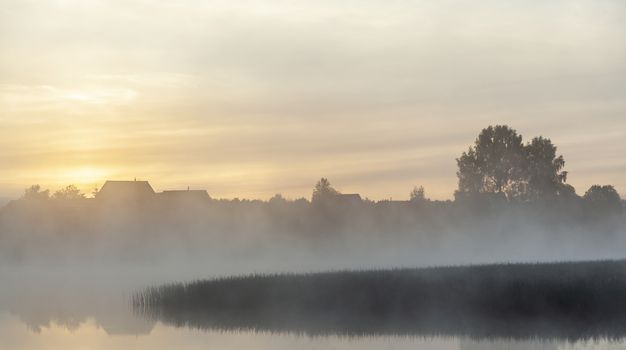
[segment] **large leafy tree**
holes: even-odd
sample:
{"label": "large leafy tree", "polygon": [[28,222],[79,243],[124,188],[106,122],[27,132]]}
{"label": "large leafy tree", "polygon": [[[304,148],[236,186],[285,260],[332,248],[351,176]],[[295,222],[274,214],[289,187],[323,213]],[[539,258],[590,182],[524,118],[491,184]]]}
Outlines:
{"label": "large leafy tree", "polygon": [[517,195],[520,191],[519,185],[523,182],[525,169],[524,148],[521,136],[513,129],[505,125],[496,125],[483,129],[476,140],[474,145],[457,160],[459,170],[457,174],[459,178],[459,192],[480,193],[505,193],[509,197]]}
{"label": "large leafy tree", "polygon": [[473,145],[457,159],[459,184],[458,193],[491,193],[504,194],[508,199],[534,200],[556,195],[570,196],[575,195],[572,187],[565,184],[567,177],[567,172],[563,171],[565,164],[564,157],[556,154],[557,149],[548,138],[536,137],[524,146],[522,138],[515,130],[505,125],[496,125],[483,129]]}
{"label": "large leafy tree", "polygon": [[565,185],[567,178],[567,172],[562,170],[565,166],[565,162],[562,155],[556,156],[557,147],[553,145],[550,139],[540,137],[536,137],[524,147],[527,161],[526,174],[528,185],[527,190],[530,198],[535,199],[543,198],[571,192],[571,186],[567,187]]}

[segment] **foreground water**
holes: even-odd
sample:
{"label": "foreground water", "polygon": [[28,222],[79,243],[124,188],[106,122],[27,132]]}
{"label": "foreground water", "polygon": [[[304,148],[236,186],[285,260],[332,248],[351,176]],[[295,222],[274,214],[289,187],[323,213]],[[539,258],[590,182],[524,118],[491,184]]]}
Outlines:
{"label": "foreground water", "polygon": [[473,350],[488,349],[626,349],[626,341],[612,342],[601,340],[572,343],[550,341],[546,342],[538,341],[475,340],[454,338],[384,337],[345,338],[336,336],[320,337],[306,337],[294,335],[247,332],[206,332],[183,328],[177,328],[156,323],[148,330],[126,329],[127,333],[104,328],[97,319],[90,317],[70,325],[53,321],[37,329],[29,328],[19,316],[5,313],[0,316],[0,349],[171,349],[175,348],[192,349],[205,349],[209,348],[226,349],[407,349]]}
{"label": "foreground water", "polygon": [[457,337],[425,338],[417,334],[413,336],[379,336],[345,337],[335,335],[314,337],[292,334],[245,331],[205,331],[164,324],[157,320],[141,317],[133,312],[129,300],[132,293],[141,287],[155,283],[193,278],[194,272],[181,273],[175,271],[131,269],[109,269],[105,270],[83,269],[46,270],[38,267],[31,269],[0,269],[0,349],[170,349],[174,348],[195,349],[217,348],[222,349],[437,349],[445,350],[508,349],[626,349],[626,341],[601,339],[572,342],[561,340],[539,341],[535,340],[471,339]]}

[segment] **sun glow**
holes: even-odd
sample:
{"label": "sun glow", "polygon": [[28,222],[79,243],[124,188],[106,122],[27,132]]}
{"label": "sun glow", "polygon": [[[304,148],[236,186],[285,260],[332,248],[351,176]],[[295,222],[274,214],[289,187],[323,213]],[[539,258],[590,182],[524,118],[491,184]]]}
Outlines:
{"label": "sun glow", "polygon": [[91,189],[104,181],[109,174],[109,171],[101,168],[93,167],[81,167],[77,168],[67,169],[60,171],[57,175],[57,181],[66,185],[73,184],[83,190]]}

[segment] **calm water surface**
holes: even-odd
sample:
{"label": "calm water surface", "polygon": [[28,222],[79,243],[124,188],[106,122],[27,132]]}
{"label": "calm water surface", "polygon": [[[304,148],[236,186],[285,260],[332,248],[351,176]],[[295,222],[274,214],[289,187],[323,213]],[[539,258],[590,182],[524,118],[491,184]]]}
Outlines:
{"label": "calm water surface", "polygon": [[129,299],[133,292],[145,286],[165,282],[191,279],[194,274],[185,275],[174,271],[170,276],[162,270],[155,272],[136,269],[112,269],[97,271],[90,269],[68,269],[52,271],[38,268],[30,269],[4,269],[0,270],[0,349],[205,349],[209,348],[226,349],[426,349],[456,350],[509,349],[626,349],[626,340],[611,341],[605,340],[583,341],[572,343],[565,341],[509,341],[501,339],[477,340],[454,337],[439,338],[376,336],[357,337],[327,336],[312,337],[301,335],[247,331],[206,331],[173,326],[139,316],[132,311]]}
{"label": "calm water surface", "polygon": [[172,349],[176,348],[193,349],[215,348],[220,349],[405,349],[475,350],[484,349],[626,349],[626,342],[589,341],[570,344],[566,342],[513,341],[497,340],[481,341],[453,338],[441,338],[425,339],[417,337],[411,338],[378,337],[346,338],[336,336],[316,337],[248,332],[208,332],[165,326],[157,322],[148,329],[113,328],[100,324],[98,320],[92,317],[70,324],[53,321],[36,329],[31,328],[17,315],[5,313],[0,316],[0,349]]}

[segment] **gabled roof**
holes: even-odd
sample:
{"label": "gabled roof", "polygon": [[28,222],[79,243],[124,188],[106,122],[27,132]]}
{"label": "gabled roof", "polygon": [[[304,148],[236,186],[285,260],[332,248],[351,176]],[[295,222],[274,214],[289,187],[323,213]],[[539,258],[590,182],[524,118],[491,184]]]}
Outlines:
{"label": "gabled roof", "polygon": [[128,199],[133,198],[140,199],[153,196],[155,193],[148,181],[106,181],[96,196],[97,199],[107,199],[111,198],[120,199]]}
{"label": "gabled roof", "polygon": [[360,195],[358,194],[338,194],[329,199],[331,200],[330,201],[336,204],[341,205],[352,205],[362,203],[362,199]]}

